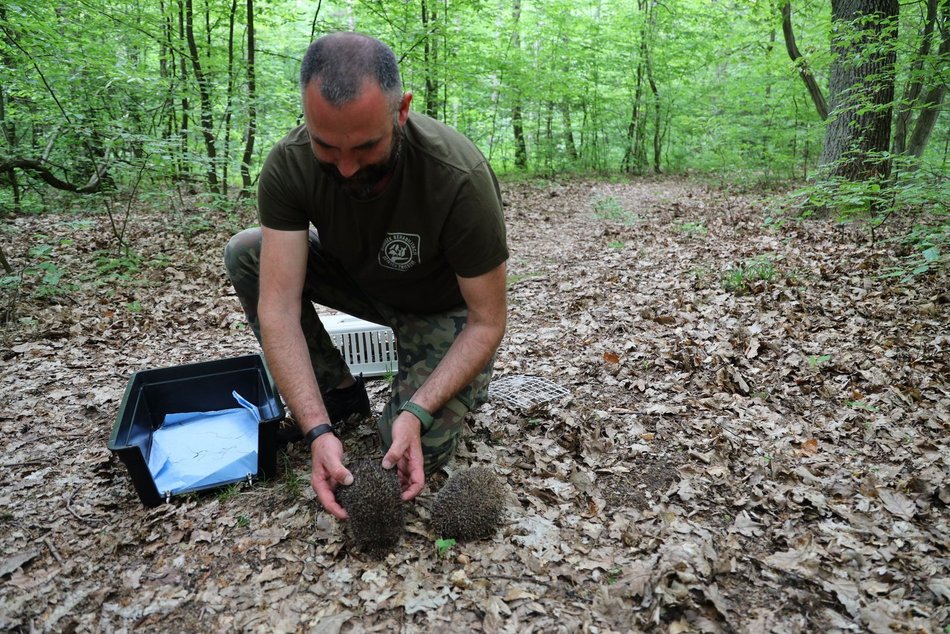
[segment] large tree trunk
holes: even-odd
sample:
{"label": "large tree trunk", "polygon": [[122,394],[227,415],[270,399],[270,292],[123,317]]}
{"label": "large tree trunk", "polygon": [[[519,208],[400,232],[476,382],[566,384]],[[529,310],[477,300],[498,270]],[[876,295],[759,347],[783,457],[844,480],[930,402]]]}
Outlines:
{"label": "large tree trunk", "polygon": [[898,0],[832,0],[833,44],[834,59],[830,77],[831,111],[820,162],[830,175],[855,181],[889,176],[890,163],[884,156],[890,146],[891,115],[894,92],[895,43],[899,7]]}
{"label": "large tree trunk", "polygon": [[256,132],[256,86],[255,63],[255,48],[254,9],[253,0],[247,0],[247,62],[248,120],[245,138],[245,146],[241,166],[242,184],[243,188],[242,195],[248,194],[252,183],[250,173],[250,165],[253,154]]}

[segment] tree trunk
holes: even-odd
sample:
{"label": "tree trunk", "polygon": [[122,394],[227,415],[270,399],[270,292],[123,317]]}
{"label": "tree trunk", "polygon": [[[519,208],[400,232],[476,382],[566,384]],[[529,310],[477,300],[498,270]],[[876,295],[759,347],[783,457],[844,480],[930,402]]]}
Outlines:
{"label": "tree trunk", "polygon": [[[183,178],[188,178],[190,174],[190,163],[187,159],[189,152],[189,132],[190,104],[186,88],[188,77],[188,66],[186,57],[182,52],[179,56],[181,81],[180,85],[181,95],[181,123],[179,127],[179,133],[181,141],[179,156],[180,174]],[[178,6],[178,30],[179,42],[184,42],[186,38],[185,33],[185,8],[182,0],[177,0]]]}
{"label": "tree trunk", "polygon": [[[513,86],[514,100],[511,113],[512,119],[512,128],[515,145],[515,166],[519,169],[527,169],[527,154],[522,115],[522,101],[518,87]],[[521,0],[512,0],[512,17],[513,29],[511,39],[511,48],[515,51],[520,51],[520,30]]]}
{"label": "tree trunk", "polygon": [[[913,132],[906,148],[906,154],[918,158],[923,156],[941,110],[947,87],[946,83],[939,81],[941,77],[937,76],[937,82],[918,103],[921,109],[914,127]],[[942,38],[937,57],[938,60],[946,59],[950,54],[950,10],[950,4],[944,3],[942,8],[943,14],[942,22],[945,26],[941,29]]]}
{"label": "tree trunk", "polygon": [[[16,147],[16,137],[14,125],[7,119],[6,112],[6,96],[1,83],[0,85],[0,124],[5,139],[9,148],[12,150]],[[13,213],[18,214],[21,212],[21,194],[16,172],[12,169],[7,173],[7,177],[13,196]],[[5,19],[5,15],[0,17]]]}
{"label": "tree trunk", "polygon": [[252,183],[250,172],[250,165],[253,154],[256,132],[256,88],[255,65],[255,43],[254,10],[253,0],[247,0],[247,78],[248,120],[245,138],[245,146],[241,164],[242,186],[242,195],[248,195]]}
{"label": "tree trunk", "polygon": [[438,49],[432,30],[432,24],[437,20],[437,13],[429,9],[429,0],[421,0],[421,15],[424,34],[423,51],[423,57],[425,72],[425,112],[429,117],[438,118],[439,88],[435,75],[437,63]]}
{"label": "tree trunk", "polygon": [[906,142],[914,107],[923,89],[923,82],[920,74],[926,58],[930,52],[933,32],[937,16],[937,0],[927,0],[927,14],[924,24],[918,53],[911,66],[909,75],[910,79],[895,116],[892,150],[893,154],[903,154],[906,148]]}
{"label": "tree trunk", "polygon": [[216,167],[217,160],[213,126],[213,116],[209,84],[202,68],[196,43],[193,24],[193,7],[192,0],[185,0],[185,26],[187,42],[192,63],[192,69],[194,73],[199,92],[201,129],[204,140],[209,163],[206,173],[207,183],[211,191],[215,191],[218,186]]}
{"label": "tree trunk", "polygon": [[230,160],[230,144],[233,96],[235,82],[234,63],[234,36],[235,16],[237,8],[237,0],[231,0],[229,11],[227,59],[227,88],[223,132],[223,142],[222,177],[220,191],[221,195],[226,197],[228,193],[228,171]]}
{"label": "tree trunk", "polygon": [[565,127],[564,134],[564,141],[568,158],[572,164],[577,162],[578,156],[574,138],[572,122],[569,103],[566,100],[561,102],[562,119]]}
{"label": "tree trunk", "polygon": [[516,104],[512,109],[512,126],[515,143],[515,166],[519,169],[527,169],[527,155],[525,138],[524,133],[522,112],[520,104]]}
{"label": "tree trunk", "polygon": [[643,46],[641,41],[640,51],[641,57],[637,65],[635,90],[630,119],[627,130],[627,145],[622,163],[622,170],[626,172],[640,174],[645,160],[643,124],[641,114],[641,108],[643,96],[643,77],[644,73]]}
{"label": "tree trunk", "polygon": [[[2,84],[0,84],[0,125],[5,140],[11,151],[15,151],[17,142],[15,125],[7,118],[6,105],[7,98]],[[11,169],[6,175],[13,195],[13,213],[17,214],[21,213],[21,193],[16,171]],[[3,63],[6,68],[16,68],[15,64],[3,48]],[[0,20],[7,22],[6,4],[0,3]]]}
{"label": "tree trunk", "polygon": [[828,107],[823,93],[807,63],[797,47],[791,20],[791,1],[786,1],[781,8],[783,32],[787,51],[791,59],[796,66],[820,118],[824,121],[828,116]]}
{"label": "tree trunk", "polygon": [[830,74],[831,118],[826,130],[823,151],[819,162],[831,175],[854,181],[890,176],[890,163],[884,155],[889,148],[896,56],[893,45],[897,38],[896,30],[899,7],[897,0],[832,0],[833,44],[834,59]]}
{"label": "tree trunk", "polygon": [[930,90],[923,100],[923,108],[919,115],[912,135],[907,145],[906,153],[917,158],[921,158],[926,148],[940,112],[942,103],[947,89],[946,84],[941,84]]}
{"label": "tree trunk", "polygon": [[655,174],[661,174],[661,101],[653,70],[652,55],[652,42],[655,29],[655,15],[654,6],[652,2],[647,6],[648,18],[644,28],[643,35],[645,44],[644,49],[647,78],[654,100],[654,124],[653,147],[653,168]]}

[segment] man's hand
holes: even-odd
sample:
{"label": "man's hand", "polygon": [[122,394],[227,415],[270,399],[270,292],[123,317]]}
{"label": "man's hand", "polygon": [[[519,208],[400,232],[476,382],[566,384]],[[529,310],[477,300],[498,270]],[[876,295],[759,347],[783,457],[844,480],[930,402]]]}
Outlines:
{"label": "man's hand", "polygon": [[383,458],[382,465],[384,469],[389,469],[395,466],[403,489],[402,500],[409,501],[418,495],[422,490],[425,482],[424,463],[421,442],[420,421],[410,413],[403,412],[393,421],[392,430],[392,443],[390,449]]}
{"label": "man's hand", "polygon": [[343,447],[339,439],[332,433],[328,433],[319,437],[311,444],[312,474],[311,484],[320,502],[326,510],[338,519],[343,520],[348,518],[346,511],[337,503],[334,492],[338,485],[350,485],[353,481],[353,475],[342,465]]}

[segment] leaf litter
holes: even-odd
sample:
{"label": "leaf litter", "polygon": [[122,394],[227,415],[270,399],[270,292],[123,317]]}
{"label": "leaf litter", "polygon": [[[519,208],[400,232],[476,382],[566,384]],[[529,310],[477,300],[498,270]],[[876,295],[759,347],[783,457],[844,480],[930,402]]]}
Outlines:
{"label": "leaf litter", "polygon": [[[570,395],[526,410],[492,400],[475,414],[451,469],[473,464],[493,466],[512,490],[504,525],[492,539],[438,549],[429,520],[432,500],[445,475],[437,475],[408,513],[406,536],[399,548],[381,561],[348,550],[342,526],[319,509],[309,485],[309,459],[299,447],[289,447],[275,480],[177,499],[152,510],[141,506],[122,465],[105,448],[126,381],[133,371],[245,354],[258,350],[221,266],[221,250],[230,233],[253,222],[253,215],[181,208],[176,217],[203,216],[200,227],[142,209],[132,219],[127,240],[146,264],[114,283],[96,284],[95,254],[108,246],[108,218],[73,224],[65,214],[10,218],[11,264],[22,268],[38,235],[69,237],[55,248],[56,264],[75,285],[34,300],[26,284],[0,342],[2,515],[0,519],[0,628],[27,631],[212,630],[353,632],[481,629],[487,632],[813,632],[942,632],[950,623],[950,312],[947,271],[937,271],[907,284],[880,276],[901,262],[891,241],[869,242],[859,227],[822,219],[768,226],[764,221],[767,198],[671,179],[630,183],[570,182],[506,184],[504,191],[512,257],[509,263],[509,330],[497,357],[496,376],[533,375],[556,384]],[[352,456],[381,457],[369,422],[346,434]],[[371,383],[373,405],[380,412],[388,386]],[[598,213],[597,202],[615,201],[609,218]]]}

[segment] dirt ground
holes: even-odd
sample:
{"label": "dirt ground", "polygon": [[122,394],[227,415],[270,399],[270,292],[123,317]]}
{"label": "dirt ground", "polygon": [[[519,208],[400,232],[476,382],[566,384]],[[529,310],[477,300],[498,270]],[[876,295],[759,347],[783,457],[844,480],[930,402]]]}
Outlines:
{"label": "dirt ground", "polygon": [[[139,259],[134,270],[115,259],[111,223],[100,211],[14,218],[5,225],[4,249],[14,268],[49,261],[63,277],[41,279],[51,268],[25,273],[19,296],[2,296],[7,321],[0,335],[0,629],[19,631],[502,632],[950,632],[950,275],[935,271],[907,281],[889,275],[907,249],[894,239],[906,229],[894,220],[869,241],[866,229],[825,219],[769,224],[773,204],[765,194],[732,193],[679,179],[644,182],[539,182],[504,185],[511,252],[509,329],[496,361],[496,378],[519,374],[547,378],[571,395],[527,412],[495,399],[475,413],[452,470],[475,463],[492,467],[511,491],[503,523],[492,539],[438,548],[428,517],[441,476],[408,508],[405,539],[381,561],[354,551],[341,524],[319,509],[309,485],[308,459],[298,446],[279,454],[279,475],[270,481],[181,497],[150,510],[139,503],[126,469],[106,447],[127,380],[134,371],[257,352],[222,269],[221,250],[230,233],[253,222],[252,212],[205,211],[172,198],[157,210],[132,209],[125,236]],[[348,457],[381,456],[369,422],[347,434]],[[372,406],[380,411],[388,385],[371,382]]]}

